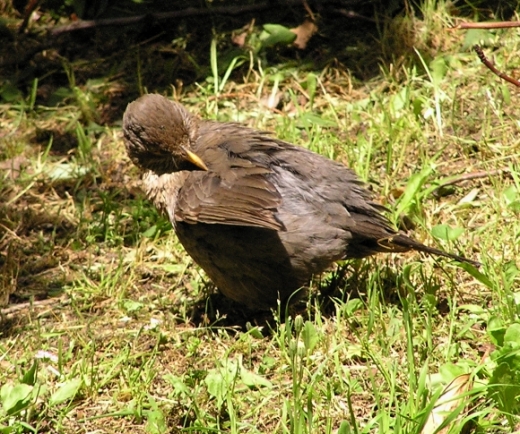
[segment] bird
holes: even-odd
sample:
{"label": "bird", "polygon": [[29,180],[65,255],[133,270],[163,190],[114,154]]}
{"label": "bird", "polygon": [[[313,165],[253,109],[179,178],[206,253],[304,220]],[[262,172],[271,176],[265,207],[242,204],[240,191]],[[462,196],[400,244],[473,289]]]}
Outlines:
{"label": "bird", "polygon": [[385,214],[386,208],[374,201],[372,194],[354,171],[344,165],[304,148],[276,138],[269,132],[261,131],[236,123],[204,120],[191,113],[181,104],[158,94],[146,94],[127,105],[123,118],[123,133],[126,150],[130,160],[142,171],[141,186],[149,200],[168,217],[180,242],[186,251],[225,296],[252,310],[267,310],[295,299],[294,294],[337,261],[353,258],[364,258],[380,252],[403,252],[414,250],[478,266],[478,262],[428,246],[393,228]]}

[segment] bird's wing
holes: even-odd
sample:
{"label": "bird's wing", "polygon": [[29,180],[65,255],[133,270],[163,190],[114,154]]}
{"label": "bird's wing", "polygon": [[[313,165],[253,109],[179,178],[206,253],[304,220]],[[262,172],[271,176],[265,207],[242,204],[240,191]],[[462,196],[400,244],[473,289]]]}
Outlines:
{"label": "bird's wing", "polygon": [[175,209],[175,220],[193,224],[200,223],[248,226],[279,230],[284,228],[282,223],[275,218],[275,213],[281,202],[281,197],[274,185],[266,177],[266,169],[238,168],[227,173],[225,180],[213,172],[191,172],[179,192]]}

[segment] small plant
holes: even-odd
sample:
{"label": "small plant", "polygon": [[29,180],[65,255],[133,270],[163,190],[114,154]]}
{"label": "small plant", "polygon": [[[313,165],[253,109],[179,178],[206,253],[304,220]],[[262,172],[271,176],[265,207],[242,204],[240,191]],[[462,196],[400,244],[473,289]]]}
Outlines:
{"label": "small plant", "polygon": [[[37,426],[42,417],[50,411],[54,410],[76,398],[83,386],[83,380],[76,376],[59,382],[55,385],[45,380],[45,375],[40,375],[41,360],[48,359],[59,364],[58,357],[42,350],[34,360],[31,366],[18,381],[7,382],[0,389],[0,434],[29,432],[38,432]],[[63,377],[54,367],[50,366],[50,371],[57,374],[59,378]],[[65,407],[62,411],[67,412]]]}
{"label": "small plant", "polygon": [[516,322],[507,326],[502,325],[500,321],[495,318],[491,320],[487,330],[491,339],[497,348],[491,353],[490,357],[494,364],[489,381],[488,395],[496,404],[498,408],[506,417],[512,430],[517,425],[518,417],[520,414],[520,323]]}

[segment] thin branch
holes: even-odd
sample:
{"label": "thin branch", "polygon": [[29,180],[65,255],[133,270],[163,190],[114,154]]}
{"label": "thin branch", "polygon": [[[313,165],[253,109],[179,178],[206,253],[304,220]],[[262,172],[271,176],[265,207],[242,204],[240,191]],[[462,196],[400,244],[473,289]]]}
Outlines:
{"label": "thin branch", "polygon": [[28,24],[33,11],[35,10],[38,5],[40,1],[41,0],[29,0],[25,8],[24,13],[24,18],[22,24],[21,24],[19,29],[19,33],[23,33],[26,28]]}
{"label": "thin branch", "polygon": [[333,11],[350,19],[356,19],[373,23],[377,23],[377,20],[374,19],[369,17],[364,16],[352,10],[340,9],[333,9]]}
{"label": "thin branch", "polygon": [[[113,18],[83,21],[85,20],[76,21],[70,24],[54,28],[49,31],[50,36],[57,36],[64,33],[69,32],[97,27],[116,26],[132,25],[147,20],[158,21],[184,17],[200,16],[216,14],[229,15],[238,15],[273,8],[272,2],[266,2],[253,5],[229,6],[220,6],[208,8],[196,8],[190,7],[183,10],[149,14],[119,18]],[[283,6],[293,6],[302,5],[302,0],[284,0]]]}
{"label": "thin branch", "polygon": [[438,187],[439,188],[457,184],[463,182],[477,179],[488,178],[499,175],[510,173],[510,168],[502,168],[504,169],[499,169],[488,171],[483,171],[467,173],[441,183]]}
{"label": "thin branch", "polygon": [[520,27],[520,21],[506,21],[504,22],[487,22],[479,23],[463,22],[451,28],[453,29],[490,29],[505,28],[509,28]]}
{"label": "thin branch", "polygon": [[482,49],[479,45],[475,45],[473,48],[484,65],[489,69],[496,75],[506,81],[516,86],[516,87],[520,87],[520,81],[517,80],[504,73],[500,72],[494,65],[493,62],[488,59],[485,55]]}
{"label": "thin branch", "polygon": [[[82,20],[76,21],[70,24],[49,29],[50,36],[57,36],[64,33],[93,28],[97,27],[118,26],[132,25],[147,20],[157,21],[187,17],[210,15],[214,14],[219,15],[239,15],[273,8],[273,1],[266,2],[251,5],[229,6],[219,6],[208,8],[199,8],[190,7],[182,10],[158,13],[152,13],[143,15],[118,18],[113,18],[93,20]],[[279,5],[288,7],[303,6],[312,18],[314,15],[310,7],[313,3],[318,6],[322,6],[325,3],[336,3],[332,0],[311,1],[309,0],[285,0]],[[376,22],[370,18],[364,17],[352,11],[348,11],[342,9],[338,12],[348,18],[362,19],[373,22]],[[363,3],[359,0],[351,0],[346,2],[347,5],[353,5]]]}
{"label": "thin branch", "polygon": [[[16,304],[0,310],[0,323],[3,318],[8,319],[12,319],[16,317],[19,317],[22,311],[28,311],[32,309],[38,309],[52,307],[52,309],[56,308],[60,308],[70,304],[71,300],[66,298],[62,296],[58,298],[52,298],[41,300],[34,301],[18,304]],[[43,316],[47,316],[50,311],[46,311],[38,314],[38,317]]]}
{"label": "thin branch", "polygon": [[302,0],[303,4],[303,5],[309,16],[312,21],[312,22],[316,22],[315,16],[312,10],[309,5],[308,6],[307,0]]}

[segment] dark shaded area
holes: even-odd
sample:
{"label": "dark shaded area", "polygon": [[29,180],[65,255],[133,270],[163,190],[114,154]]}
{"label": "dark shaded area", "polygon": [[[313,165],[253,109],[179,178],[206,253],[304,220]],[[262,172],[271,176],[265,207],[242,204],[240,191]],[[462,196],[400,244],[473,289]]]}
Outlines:
{"label": "dark shaded area", "polygon": [[[216,290],[215,286],[209,281],[206,290],[209,294],[194,303],[191,319],[194,325],[221,330],[225,328],[231,332],[246,332],[252,327],[260,327],[264,336],[268,336],[277,328],[276,324],[286,322],[288,318],[294,318],[299,314],[306,320],[313,321],[317,314],[322,318],[330,318],[339,315],[351,316],[356,308],[350,313],[347,301],[359,300],[358,308],[369,305],[372,288],[377,288],[377,295],[388,305],[403,306],[403,299],[415,296],[410,292],[415,292],[406,283],[402,273],[391,266],[383,267],[378,275],[374,276],[370,261],[352,260],[337,265],[334,271],[327,274],[322,280],[313,282],[313,286],[317,287],[318,291],[308,291],[307,288],[302,288],[296,302],[289,305],[283,304],[269,311],[253,311],[231,300]],[[424,309],[434,309],[442,316],[450,315],[450,308],[447,302],[447,294],[443,293],[440,283],[435,285],[437,277],[433,274],[430,278],[434,291],[421,296],[425,299],[421,303]],[[352,327],[356,327],[356,321],[352,319]],[[338,312],[338,301],[343,309]],[[370,281],[375,279],[377,283]]]}
{"label": "dark shaded area", "polygon": [[[388,2],[380,0],[365,1],[355,0],[308,1],[309,6],[315,18],[318,30],[304,50],[282,45],[261,49],[247,45],[239,48],[231,42],[231,35],[254,21],[257,33],[263,24],[274,23],[293,28],[302,23],[309,14],[300,2],[289,0],[272,4],[266,0],[208,2],[181,0],[173,2],[159,0],[137,3],[130,0],[121,0],[112,2],[76,0],[67,5],[61,0],[49,0],[38,5],[39,20],[29,20],[27,29],[19,34],[27,0],[12,0],[12,8],[5,6],[6,11],[19,16],[21,20],[15,25],[0,25],[6,41],[0,49],[0,76],[6,77],[0,82],[0,98],[8,102],[28,97],[37,78],[36,104],[52,106],[69,102],[82,106],[81,95],[74,91],[75,87],[95,88],[96,99],[81,109],[84,123],[112,124],[120,119],[126,103],[140,94],[145,87],[149,91],[165,91],[173,85],[178,91],[211,75],[209,56],[212,37],[218,38],[219,71],[223,72],[234,58],[243,56],[245,63],[234,70],[234,77],[237,81],[248,70],[250,53],[265,67],[278,63],[290,63],[299,68],[321,70],[329,64],[349,70],[360,80],[366,80],[379,73],[381,64],[398,63],[401,58],[412,58],[413,29],[404,30],[398,18],[410,14],[420,15],[420,4],[411,10],[408,2],[397,0]],[[510,0],[500,1],[458,1],[453,4],[453,14],[481,15],[484,19],[494,16],[509,18],[518,4]],[[63,33],[53,38],[50,32],[69,20],[108,20],[134,16],[144,17],[137,24],[105,26]],[[185,16],[173,19],[155,19],[154,14],[173,12],[187,11]],[[240,8],[263,5],[272,6],[243,14]],[[216,13],[220,8],[228,8],[232,13]]]}

